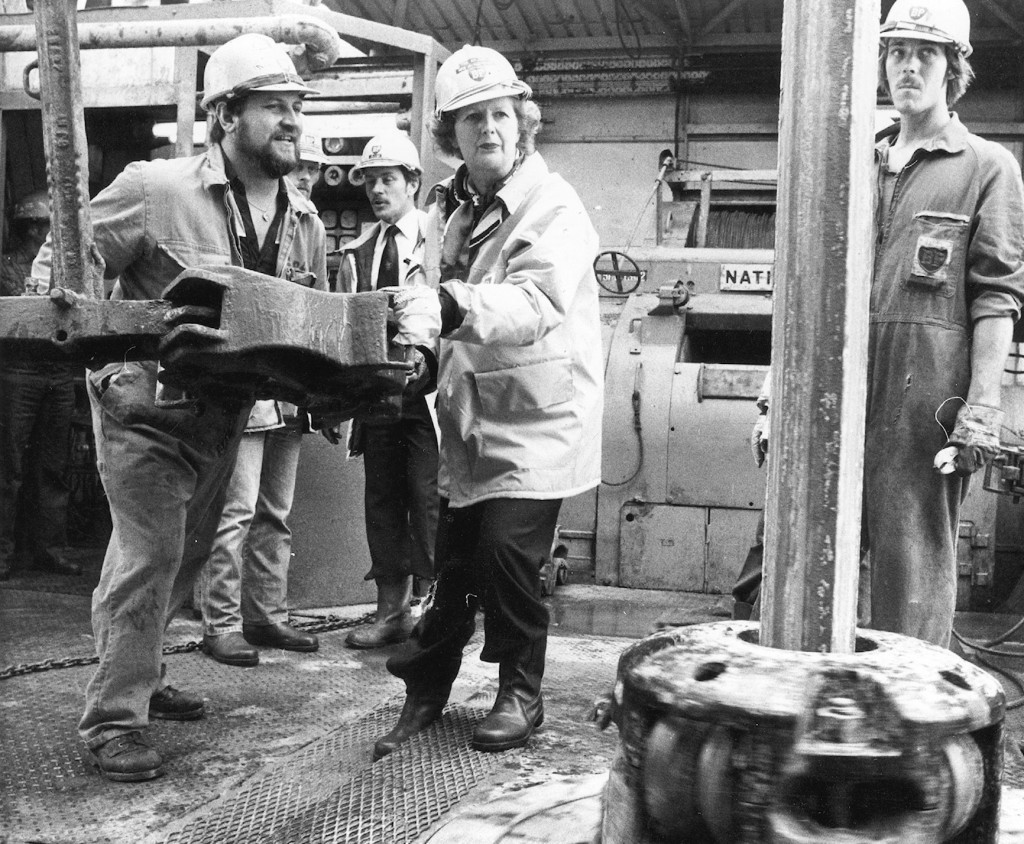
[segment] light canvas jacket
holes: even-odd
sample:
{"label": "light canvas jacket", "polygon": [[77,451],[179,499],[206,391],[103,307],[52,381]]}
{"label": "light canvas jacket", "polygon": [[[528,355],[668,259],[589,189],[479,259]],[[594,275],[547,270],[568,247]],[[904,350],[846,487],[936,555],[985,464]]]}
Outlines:
{"label": "light canvas jacket", "polygon": [[[439,489],[455,508],[494,498],[554,499],[570,497],[600,483],[603,364],[597,286],[592,266],[598,249],[598,237],[576,192],[559,176],[550,172],[540,154],[532,153],[496,195],[504,219],[486,212],[471,235],[467,278],[443,283],[463,314],[462,324],[440,341],[437,408],[441,437]],[[429,209],[425,261],[428,283],[440,284],[440,258],[446,224],[458,214],[472,214],[469,200],[445,218],[447,181],[434,188],[439,198]]]}

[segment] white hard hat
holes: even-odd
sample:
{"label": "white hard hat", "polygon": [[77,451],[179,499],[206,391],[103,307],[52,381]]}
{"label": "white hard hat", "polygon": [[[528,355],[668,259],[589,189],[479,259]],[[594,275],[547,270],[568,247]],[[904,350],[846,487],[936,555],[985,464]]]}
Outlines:
{"label": "white hard hat", "polygon": [[533,94],[530,86],[518,79],[514,69],[507,59],[498,52],[488,47],[466,45],[451,55],[438,70],[435,87],[436,99],[435,115],[456,110],[467,105],[504,96],[527,99]]}
{"label": "white hard hat", "polygon": [[362,171],[368,168],[395,166],[402,167],[418,175],[422,172],[419,154],[415,145],[405,133],[398,130],[376,136],[365,145],[359,162],[350,169],[349,179],[353,185],[360,185],[366,180]]}
{"label": "white hard hat", "polygon": [[881,27],[880,38],[905,38],[952,44],[966,57],[972,53],[973,49],[970,43],[970,14],[963,0],[896,0]]}
{"label": "white hard hat", "polygon": [[254,91],[281,91],[305,94],[312,93],[316,90],[303,82],[285,48],[264,34],[248,33],[237,37],[220,46],[210,57],[204,72],[204,88],[201,105],[205,109],[222,97],[232,98],[245,95]]}
{"label": "white hard hat", "polygon": [[299,157],[301,161],[309,161],[323,165],[329,162],[323,152],[320,137],[312,133],[304,133],[300,136],[299,143]]}
{"label": "white hard hat", "polygon": [[46,190],[37,190],[28,194],[18,201],[13,209],[12,220],[50,220],[50,212],[49,198]]}

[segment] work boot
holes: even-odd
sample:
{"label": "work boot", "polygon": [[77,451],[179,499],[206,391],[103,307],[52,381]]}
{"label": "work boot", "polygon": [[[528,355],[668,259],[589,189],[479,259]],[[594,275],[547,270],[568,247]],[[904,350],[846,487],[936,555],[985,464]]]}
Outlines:
{"label": "work boot", "polygon": [[377,581],[378,597],[376,621],[368,627],[356,629],[350,632],[346,639],[346,646],[359,649],[371,649],[404,642],[409,636],[414,624],[410,609],[413,576],[408,576],[397,582]]}
{"label": "work boot", "polygon": [[243,623],[242,634],[246,642],[252,645],[272,647],[285,650],[301,652],[316,652],[319,647],[319,640],[315,635],[304,632],[282,622],[263,625],[252,625]]}
{"label": "work boot", "polygon": [[149,703],[149,717],[164,720],[187,721],[201,719],[205,713],[205,703],[198,695],[176,689],[168,684],[152,694]]}
{"label": "work boot", "polygon": [[120,782],[132,782],[154,779],[162,774],[162,759],[158,752],[152,748],[141,732],[136,730],[113,738],[91,751],[93,763],[107,779]]}
{"label": "work boot", "polygon": [[203,639],[204,650],[214,660],[227,665],[246,667],[256,666],[259,662],[259,654],[256,648],[247,643],[240,632],[234,631],[215,635],[204,634]]}
{"label": "work boot", "polygon": [[527,646],[516,658],[503,660],[499,665],[499,692],[490,713],[475,727],[472,738],[472,748],[486,752],[498,752],[525,745],[535,730],[542,725],[544,718],[543,700],[540,687],[543,674],[546,649],[546,639]]}
{"label": "work boot", "polygon": [[447,695],[426,695],[408,691],[398,722],[391,731],[375,743],[373,751],[373,761],[377,761],[397,749],[399,745],[429,726],[439,718],[447,701]]}

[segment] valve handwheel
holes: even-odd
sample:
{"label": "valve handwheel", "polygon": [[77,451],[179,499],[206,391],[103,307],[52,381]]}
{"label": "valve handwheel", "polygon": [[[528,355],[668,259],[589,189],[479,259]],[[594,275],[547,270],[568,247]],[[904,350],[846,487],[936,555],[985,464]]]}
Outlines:
{"label": "valve handwheel", "polygon": [[642,278],[641,270],[634,260],[624,253],[613,251],[606,251],[598,254],[593,265],[597,281],[602,288],[618,295],[627,295],[635,291],[640,285]]}

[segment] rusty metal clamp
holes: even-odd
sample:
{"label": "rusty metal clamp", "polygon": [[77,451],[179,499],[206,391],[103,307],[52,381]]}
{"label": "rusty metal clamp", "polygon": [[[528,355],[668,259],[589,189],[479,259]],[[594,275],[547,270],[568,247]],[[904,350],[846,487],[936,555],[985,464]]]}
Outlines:
{"label": "rusty metal clamp", "polygon": [[170,329],[160,344],[161,382],[202,399],[217,402],[240,402],[269,398],[285,400],[338,421],[349,419],[389,397],[400,395],[412,366],[406,362],[404,350],[389,344],[387,334],[387,296],[381,293],[337,294],[314,290],[231,265],[187,269],[165,290],[164,297],[173,305],[165,318]]}

